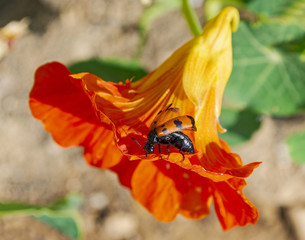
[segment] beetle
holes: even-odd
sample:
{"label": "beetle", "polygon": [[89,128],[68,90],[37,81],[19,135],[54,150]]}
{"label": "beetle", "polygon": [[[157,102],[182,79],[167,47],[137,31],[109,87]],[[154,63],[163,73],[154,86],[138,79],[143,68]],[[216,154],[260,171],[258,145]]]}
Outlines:
{"label": "beetle", "polygon": [[166,120],[171,113],[178,113],[180,108],[173,108],[171,103],[165,109],[160,111],[155,118],[152,123],[149,129],[149,132],[147,136],[147,141],[143,147],[136,139],[132,137],[133,140],[142,148],[146,151],[146,159],[148,154],[152,153],[154,150],[155,144],[158,144],[159,148],[159,155],[162,160],[161,151],[161,145],[167,145],[168,157],[169,160],[170,152],[169,147],[172,146],[179,150],[183,157],[182,163],[184,161],[185,157],[182,152],[190,153],[194,153],[194,149],[192,141],[188,136],[180,131],[184,130],[188,130],[197,131],[195,124],[194,118],[192,116],[186,115],[176,117]]}

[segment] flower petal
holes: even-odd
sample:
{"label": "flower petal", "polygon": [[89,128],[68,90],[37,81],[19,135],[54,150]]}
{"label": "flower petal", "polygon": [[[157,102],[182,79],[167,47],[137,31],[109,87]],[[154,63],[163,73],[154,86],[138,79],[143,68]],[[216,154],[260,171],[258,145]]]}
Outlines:
{"label": "flower petal", "polygon": [[82,91],[81,87],[71,82],[70,71],[63,65],[57,62],[53,62],[44,65],[37,69],[35,76],[35,80],[34,85],[30,94],[30,99],[29,104],[34,117],[42,121],[46,130],[51,133],[54,140],[61,146],[66,147],[80,145],[85,147],[84,154],[86,159],[89,164],[104,168],[112,166],[116,164],[120,161],[122,154],[116,146],[113,140],[113,133],[109,124],[101,123],[92,109],[92,104],[86,94]]}
{"label": "flower petal", "polygon": [[[233,30],[238,27],[239,16],[238,11],[234,8],[228,7],[224,9],[215,17],[207,23],[201,35],[194,39],[194,42],[187,59],[183,74],[183,86],[186,94],[196,107],[196,115],[194,116],[198,130],[195,134],[196,149],[202,154],[207,153],[210,144],[221,146],[217,131],[221,129],[218,119],[220,114],[223,92],[232,70],[231,24],[235,25]],[[218,164],[210,159],[212,165],[216,166]]]}
{"label": "flower petal", "polygon": [[154,215],[158,220],[167,222],[173,220],[176,216],[179,213],[189,218],[196,219],[200,219],[210,214],[209,207],[211,200],[211,190],[209,184],[209,180],[189,171],[183,169],[173,164],[163,161],[158,161],[154,162],[150,161],[141,161],[133,173],[132,182],[132,192],[135,199],[136,199]]}
{"label": "flower petal", "polygon": [[176,189],[175,185],[175,181],[171,177],[164,174],[158,167],[154,162],[146,161],[141,161],[135,171],[132,178],[132,193],[135,199],[136,199],[156,217],[160,221],[168,222],[173,220],[176,216],[179,211],[180,205],[182,198],[182,194]]}
{"label": "flower petal", "polygon": [[117,174],[121,184],[126,187],[130,189],[132,189],[132,185],[131,183],[134,173],[140,162],[141,161],[129,161],[128,157],[124,156],[119,163],[111,168],[110,170],[114,171]]}
{"label": "flower petal", "polygon": [[236,179],[230,182],[220,182],[214,183],[214,190],[213,192],[214,204],[217,215],[222,226],[223,230],[228,230],[236,226],[244,226],[250,223],[254,224],[257,222],[259,214],[257,208],[244,196],[242,192],[242,188],[246,185],[245,181],[241,179]]}
{"label": "flower petal", "polygon": [[[205,217],[210,214],[210,204],[212,199],[211,190],[211,186],[209,180],[198,175],[190,171],[186,171],[180,168],[180,174],[175,174],[176,184],[177,188],[182,192],[183,196],[180,208],[179,213],[183,215],[184,217],[192,219],[201,219]],[[172,165],[176,168],[178,166]]]}
{"label": "flower petal", "polygon": [[[184,169],[189,170],[199,175],[210,179],[216,182],[225,181],[234,177],[246,178],[252,173],[254,169],[258,167],[262,163],[258,162],[254,162],[246,165],[236,166],[237,167],[232,166],[227,168],[223,168],[223,166],[219,165],[217,170],[217,167],[211,166],[212,170],[214,167],[216,171],[208,170],[201,164],[201,160],[196,155],[192,154],[186,155],[184,161],[180,161],[182,157],[180,153],[171,153],[170,158],[166,160]],[[228,157],[227,159],[228,161],[233,157]],[[222,168],[227,170],[223,171],[221,170]]]}
{"label": "flower petal", "polygon": [[186,61],[182,77],[184,90],[186,94],[196,107],[194,116],[198,131],[195,134],[195,148],[198,152],[201,165],[207,170],[216,172],[229,174],[233,176],[244,177],[248,176],[260,163],[256,162],[244,167],[241,160],[237,154],[233,154],[227,144],[219,138],[218,131],[224,132],[219,123],[218,119],[220,114],[223,92],[232,70],[232,54],[231,39],[232,31],[236,31],[239,20],[239,15],[237,9],[229,7],[223,9],[220,13],[206,24],[202,34],[193,40],[193,44]]}
{"label": "flower petal", "polygon": [[203,105],[206,100],[206,95],[211,88],[215,90],[217,107],[216,105],[216,116],[219,116],[221,108],[221,102],[224,89],[232,70],[232,54],[231,33],[237,29],[239,21],[239,14],[236,8],[230,7],[226,7],[215,17],[209,21],[206,24],[201,35],[194,39],[185,64],[182,78],[183,80],[183,87],[188,98],[198,107],[203,107]]}

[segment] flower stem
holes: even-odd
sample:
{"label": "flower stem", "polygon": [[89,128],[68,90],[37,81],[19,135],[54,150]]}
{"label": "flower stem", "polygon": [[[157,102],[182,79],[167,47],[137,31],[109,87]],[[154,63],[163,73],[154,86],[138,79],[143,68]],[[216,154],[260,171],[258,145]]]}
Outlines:
{"label": "flower stem", "polygon": [[189,27],[191,31],[195,37],[200,35],[202,32],[202,28],[200,24],[199,20],[195,13],[193,8],[190,6],[189,1],[190,0],[182,0],[182,11],[184,15]]}

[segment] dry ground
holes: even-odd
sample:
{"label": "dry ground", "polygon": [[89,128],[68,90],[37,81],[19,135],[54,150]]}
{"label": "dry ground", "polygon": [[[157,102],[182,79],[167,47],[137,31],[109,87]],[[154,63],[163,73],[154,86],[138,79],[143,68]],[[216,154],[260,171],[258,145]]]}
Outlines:
{"label": "dry ground", "polygon": [[[64,149],[56,145],[51,138],[43,129],[41,123],[33,119],[28,108],[28,94],[31,88],[35,69],[40,65],[48,61],[56,60],[66,64],[74,61],[98,56],[105,57],[120,57],[131,58],[135,53],[139,39],[137,23],[143,8],[138,0],[11,0],[0,0],[0,26],[26,16],[31,20],[30,32],[20,39],[10,54],[0,62],[0,201],[14,200],[37,204],[42,204],[55,200],[69,192],[75,191],[84,195],[85,201],[81,208],[81,212],[85,225],[85,239],[117,240],[122,239],[138,240],[143,239],[151,240],[160,239],[169,240],[230,239],[259,239],[300,240],[305,239],[304,227],[305,223],[305,166],[297,166],[291,162],[284,140],[286,136],[304,127],[304,118],[282,119],[263,118],[261,128],[248,143],[235,149],[242,157],[245,163],[259,161],[264,162],[248,180],[248,185],[245,190],[245,194],[259,209],[261,215],[257,224],[242,228],[238,227],[228,232],[222,232],[214,212],[203,220],[193,221],[178,217],[173,223],[161,223],[156,220],[131,197],[129,192],[118,184],[116,176],[110,172],[96,169],[87,165],[83,160],[80,148]],[[178,11],[156,21],[149,34],[149,38],[142,57],[143,64],[151,70],[157,66],[175,49],[191,37],[183,18]],[[11,217],[0,219],[0,240],[20,239],[25,240],[68,239],[49,227],[28,217]]]}

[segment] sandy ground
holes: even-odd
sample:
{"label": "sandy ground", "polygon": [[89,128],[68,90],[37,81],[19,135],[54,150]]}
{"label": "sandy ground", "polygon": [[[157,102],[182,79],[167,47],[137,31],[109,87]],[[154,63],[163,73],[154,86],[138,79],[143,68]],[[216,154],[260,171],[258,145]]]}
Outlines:
{"label": "sandy ground", "polygon": [[[85,198],[80,210],[85,226],[85,239],[119,240],[124,239],[136,240],[145,239],[149,240],[160,239],[170,240],[201,239],[257,239],[300,240],[305,239],[304,227],[305,223],[305,167],[292,164],[284,138],[304,127],[304,118],[274,119],[267,117],[262,117],[262,127],[246,144],[232,149],[240,154],[245,163],[259,161],[264,162],[248,180],[248,185],[245,190],[246,196],[258,207],[260,214],[259,223],[242,228],[238,227],[223,233],[213,209],[210,216],[202,220],[192,221],[179,217],[171,223],[161,223],[156,220],[131,197],[129,191],[119,185],[116,177],[113,173],[88,166],[82,158],[82,149],[78,148],[63,149],[54,143],[49,134],[44,131],[41,123],[31,116],[28,106],[28,95],[33,83],[33,75],[36,68],[47,61],[57,60],[66,64],[79,60],[95,57],[117,57],[130,58],[134,56],[139,39],[137,23],[144,7],[137,0],[25,0],[21,1],[15,0],[8,1],[2,0],[0,4],[0,27],[12,20],[18,20],[26,16],[31,20],[30,31],[20,39],[8,56],[0,61],[0,201],[22,201],[27,203],[42,204],[55,200],[72,191],[81,193]],[[150,71],[159,65],[173,50],[192,37],[180,12],[174,12],[158,20],[153,25],[141,59],[143,63]],[[21,239],[68,239],[53,229],[29,217],[10,217],[0,219],[0,240]]]}

